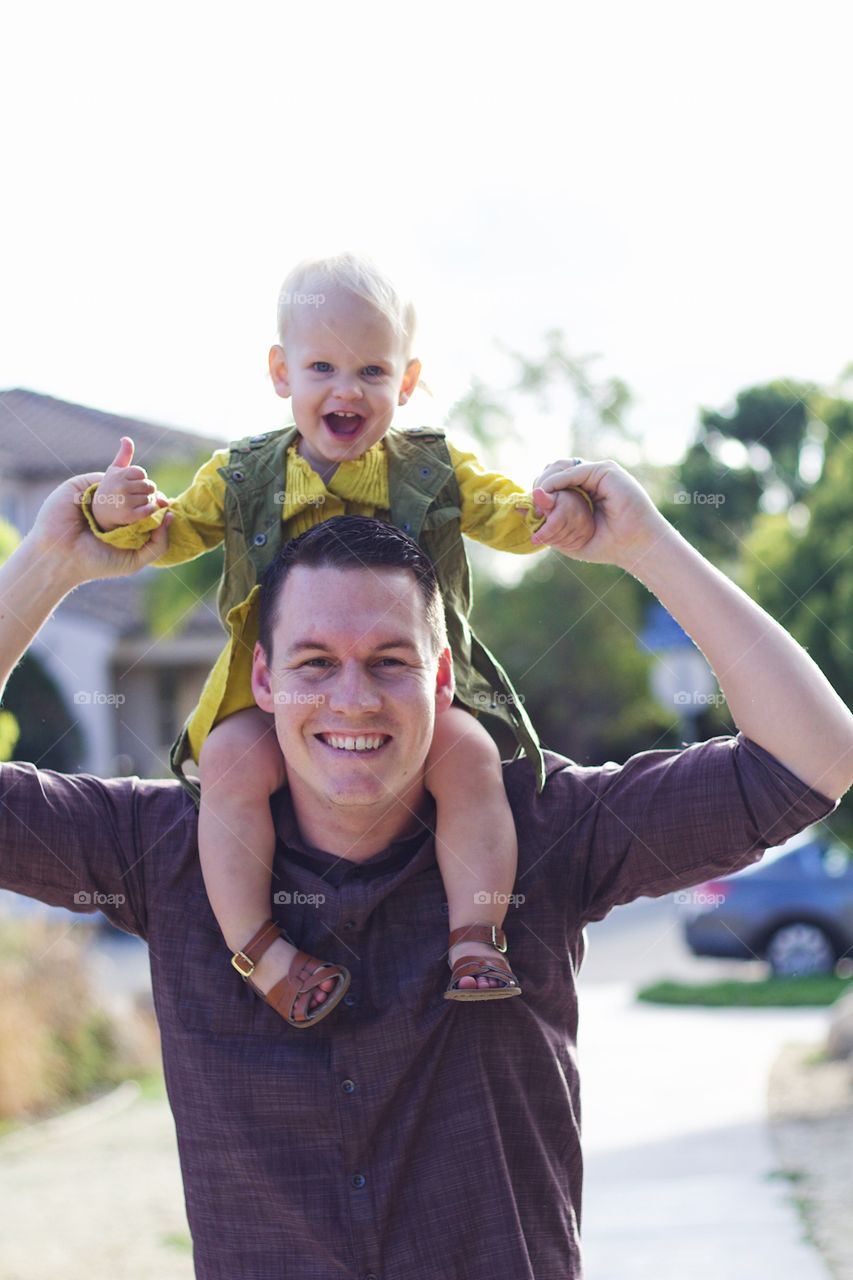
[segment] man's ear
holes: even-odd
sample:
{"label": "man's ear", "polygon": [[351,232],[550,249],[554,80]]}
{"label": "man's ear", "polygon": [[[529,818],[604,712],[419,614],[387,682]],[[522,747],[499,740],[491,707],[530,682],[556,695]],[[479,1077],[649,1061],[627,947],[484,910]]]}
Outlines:
{"label": "man's ear", "polygon": [[267,663],[265,651],[260,643],[256,643],[253,651],[251,683],[253,695],[258,706],[264,711],[272,713],[274,709],[274,698],[271,686],[271,674]]}
{"label": "man's ear", "polygon": [[407,402],[417,386],[421,371],[421,363],[417,358],[412,358],[407,367],[402,382],[398,399],[398,404],[403,405]]}
{"label": "man's ear", "polygon": [[279,345],[273,345],[270,350],[268,360],[270,376],[276,393],[283,398],[288,398],[291,393],[286,356],[283,348]]}
{"label": "man's ear", "polygon": [[436,712],[439,713],[449,708],[453,701],[455,688],[451,650],[447,646],[439,656],[436,680]]}

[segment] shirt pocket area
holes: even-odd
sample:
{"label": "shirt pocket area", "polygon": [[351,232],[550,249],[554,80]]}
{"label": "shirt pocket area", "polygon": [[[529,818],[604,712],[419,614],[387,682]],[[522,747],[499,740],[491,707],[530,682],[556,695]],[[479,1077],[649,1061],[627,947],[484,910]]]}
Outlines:
{"label": "shirt pocket area", "polygon": [[[231,964],[231,953],[222,935],[206,894],[202,891],[191,893],[182,906],[183,938],[177,987],[177,1015],[182,1025],[191,1030],[217,1035],[245,1036],[278,1039],[292,1030],[281,1017],[252,990]],[[286,909],[287,920],[280,918],[276,920],[292,936],[299,937],[301,930],[300,907],[289,904]]]}

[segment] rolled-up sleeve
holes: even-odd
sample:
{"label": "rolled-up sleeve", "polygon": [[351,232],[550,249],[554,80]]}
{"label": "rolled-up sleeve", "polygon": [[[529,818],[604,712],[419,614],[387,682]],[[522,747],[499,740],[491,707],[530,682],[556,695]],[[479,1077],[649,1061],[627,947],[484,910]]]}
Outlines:
{"label": "rolled-up sleeve", "polygon": [[586,769],[573,764],[549,780],[548,788],[564,775],[570,812],[563,837],[572,883],[572,901],[584,923],[603,918],[612,907],[642,896],[659,896],[713,877],[732,873],[759,859],[767,848],[775,846],[832,812],[838,803],[811,789],[765,749],[743,735],[716,738],[675,751],[665,750],[639,753],[623,764]]}
{"label": "rolled-up sleeve", "polygon": [[136,778],[101,779],[88,774],[65,775],[20,762],[0,764],[0,887],[49,904],[84,913],[100,911],[118,928],[145,938],[147,931],[145,860],[140,853],[136,832],[135,810]]}

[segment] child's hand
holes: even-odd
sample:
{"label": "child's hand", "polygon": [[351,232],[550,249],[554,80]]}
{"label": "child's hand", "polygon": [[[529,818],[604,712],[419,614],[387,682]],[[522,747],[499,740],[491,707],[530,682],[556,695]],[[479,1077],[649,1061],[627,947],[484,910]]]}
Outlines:
{"label": "child's hand", "polygon": [[168,506],[168,500],[148,478],[144,468],[130,465],[134,450],[133,439],[122,436],[119,449],[92,498],[92,514],[102,532],[109,532],[119,527],[135,523],[154,513],[158,508]]}
{"label": "child's hand", "polygon": [[589,502],[579,491],[568,489],[552,493],[538,486],[533,488],[536,515],[546,515],[545,522],[537,532],[532,535],[532,542],[537,545],[550,546],[559,551],[578,551],[591,539],[595,531],[595,518]]}

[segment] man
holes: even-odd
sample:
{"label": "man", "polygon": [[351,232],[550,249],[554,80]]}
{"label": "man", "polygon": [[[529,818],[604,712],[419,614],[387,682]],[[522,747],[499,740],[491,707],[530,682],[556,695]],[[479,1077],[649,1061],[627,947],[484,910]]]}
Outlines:
{"label": "man", "polygon": [[[72,909],[80,889],[125,896],[112,921],[148,940],[169,1099],[175,1118],[197,1276],[205,1280],[557,1280],[581,1277],[579,1238],[581,1171],[575,975],[584,955],[583,926],[639,895],[657,895],[745,866],[774,844],[830,812],[853,778],[853,718],[804,651],[765,613],[694,551],[658,513],[640,486],[613,462],[549,468],[540,502],[568,483],[584,488],[595,503],[596,531],[582,558],[619,565],[645,583],[693,637],[717,673],[740,733],[676,751],[645,751],[620,766],[581,767],[548,752],[548,783],[537,797],[533,770],[523,758],[504,767],[520,839],[518,891],[525,899],[505,925],[524,998],[469,1006],[443,1001],[447,925],[422,772],[434,721],[452,701],[452,669],[435,620],[435,588],[428,562],[398,530],[349,516],[324,523],[290,546],[265,589],[266,628],[253,656],[258,704],[273,712],[292,785],[272,798],[278,835],[273,906],[303,949],[349,967],[353,985],[335,1015],[308,1031],[292,1030],[239,980],[225,981],[227,952],[205,895],[196,849],[196,810],[177,782],[57,775],[24,763],[0,766],[0,885]],[[165,528],[139,553],[114,553],[85,530],[77,499],[97,475],[70,479],[48,498],[31,532],[0,571],[0,687],[39,627],[66,592],[89,578],[133,571],[163,552]],[[368,728],[386,739],[374,757],[329,745]]]}

